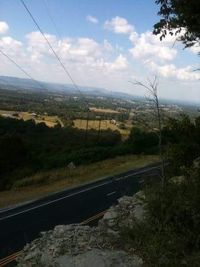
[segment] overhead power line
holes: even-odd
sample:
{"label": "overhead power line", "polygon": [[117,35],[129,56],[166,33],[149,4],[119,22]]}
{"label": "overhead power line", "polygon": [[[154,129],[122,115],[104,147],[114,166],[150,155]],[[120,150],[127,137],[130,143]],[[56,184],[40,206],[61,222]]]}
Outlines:
{"label": "overhead power line", "polygon": [[20,70],[28,77],[38,85],[39,85],[39,87],[46,90],[46,89],[41,83],[36,80],[25,70],[17,63],[9,56],[4,52],[0,49],[0,53],[5,57],[11,62]]}
{"label": "overhead power line", "polygon": [[51,21],[54,28],[56,32],[60,39],[61,39],[61,35],[59,30],[54,20],[50,10],[48,4],[46,0],[43,0],[44,5],[47,12],[47,14],[50,20]]}
{"label": "overhead power line", "polygon": [[[31,18],[34,23],[42,35],[48,45],[50,49],[53,53],[56,58],[60,64],[62,68],[67,76],[71,81],[75,89],[82,95],[83,95],[79,88],[72,77],[70,73],[62,62],[60,58],[54,49],[49,41],[45,35],[43,31],[36,20],[33,16],[31,12],[23,0],[20,0],[22,4]],[[88,107],[88,102],[84,99],[87,105],[87,109]]]}

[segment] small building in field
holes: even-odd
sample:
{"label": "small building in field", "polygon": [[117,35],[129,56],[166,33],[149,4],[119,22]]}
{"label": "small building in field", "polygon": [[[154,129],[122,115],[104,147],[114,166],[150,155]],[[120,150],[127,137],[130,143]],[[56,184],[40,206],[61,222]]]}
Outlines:
{"label": "small building in field", "polygon": [[117,123],[115,119],[111,119],[110,122],[112,124],[116,125],[116,123]]}
{"label": "small building in field", "polygon": [[32,112],[30,115],[34,117],[38,116],[37,115],[36,113]]}

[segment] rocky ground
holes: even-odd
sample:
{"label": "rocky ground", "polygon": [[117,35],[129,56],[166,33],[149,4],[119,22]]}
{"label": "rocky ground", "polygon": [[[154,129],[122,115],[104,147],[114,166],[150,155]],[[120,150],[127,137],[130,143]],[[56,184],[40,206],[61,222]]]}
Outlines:
{"label": "rocky ground", "polygon": [[135,221],[142,220],[144,217],[144,211],[142,201],[143,195],[139,193],[131,197],[125,196],[119,199],[117,205],[110,208],[99,222],[97,227],[84,226],[76,224],[68,225],[61,225],[57,226],[51,231],[41,233],[41,237],[26,245],[22,253],[18,259],[18,266],[21,267],[45,266],[58,267],[115,267],[143,267],[143,260],[134,254],[134,249],[126,244],[122,239],[120,234],[122,230],[127,227],[131,228]]}

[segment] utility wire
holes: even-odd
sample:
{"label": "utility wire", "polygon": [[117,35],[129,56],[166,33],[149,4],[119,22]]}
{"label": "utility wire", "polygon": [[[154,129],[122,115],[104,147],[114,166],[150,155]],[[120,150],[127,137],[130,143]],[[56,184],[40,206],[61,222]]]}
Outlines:
{"label": "utility wire", "polygon": [[[66,74],[71,81],[74,87],[80,94],[80,95],[84,96],[83,95],[79,88],[72,77],[68,70],[67,70],[65,66],[62,62],[60,58],[57,54],[49,41],[45,35],[43,31],[36,20],[33,16],[31,12],[28,8],[24,1],[22,0],[20,0],[22,4],[31,18],[34,23],[40,32],[47,43],[49,47],[60,64]],[[87,105],[87,108],[89,108],[89,107],[88,103],[86,99],[84,99]]]}
{"label": "utility wire", "polygon": [[53,26],[56,32],[60,39],[61,39],[61,35],[59,30],[54,20],[52,14],[51,16],[51,12],[48,6],[48,4],[46,0],[43,0],[44,5],[47,12],[47,14],[52,23]]}
{"label": "utility wire", "polygon": [[4,52],[0,49],[0,53],[5,57],[11,62],[19,69],[28,77],[40,86],[41,88],[46,90],[46,89],[41,83],[36,80],[26,71],[17,63],[9,56]]}
{"label": "utility wire", "polygon": [[[55,31],[60,39],[60,40],[62,39],[61,34],[58,27],[57,26],[51,12],[49,7],[48,4],[47,0],[43,0],[44,5],[47,12],[47,14],[55,30]],[[85,99],[85,97],[84,97],[82,92],[80,92],[80,88],[78,91],[80,95],[81,94],[85,101],[88,107],[88,103]],[[76,86],[78,87],[77,84]],[[77,88],[76,89],[77,91]]]}

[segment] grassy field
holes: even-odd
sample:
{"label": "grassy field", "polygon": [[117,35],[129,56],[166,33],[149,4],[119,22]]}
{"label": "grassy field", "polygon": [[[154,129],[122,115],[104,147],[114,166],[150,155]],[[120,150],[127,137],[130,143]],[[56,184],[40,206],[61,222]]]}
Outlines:
{"label": "grassy field", "polygon": [[[110,120],[101,120],[101,122],[100,129],[103,130],[110,129],[114,131],[114,130],[118,130],[121,134],[124,140],[125,139],[129,136],[130,131],[132,127],[132,125],[127,123],[124,123],[126,127],[126,129],[121,129],[116,125],[110,122]],[[81,129],[86,129],[86,126],[87,120],[76,119],[75,121],[74,119],[74,127]],[[99,128],[99,120],[89,120],[88,123],[88,129],[93,129],[98,130]]]}
{"label": "grassy field", "polygon": [[118,114],[121,112],[111,109],[107,109],[99,108],[91,107],[90,110],[97,113],[105,113],[114,114]]}
{"label": "grassy field", "polygon": [[26,201],[50,194],[51,193],[65,189],[69,187],[79,185],[102,177],[119,173],[133,168],[145,166],[146,165],[158,161],[158,156],[142,156],[130,155],[128,156],[118,157],[113,159],[109,159],[96,163],[84,166],[79,166],[69,173],[69,171],[67,168],[63,168],[45,172],[41,172],[34,175],[25,179],[21,185],[27,185],[23,187],[19,187],[20,185],[16,183],[15,188],[9,191],[0,192],[0,208]]}
{"label": "grassy field", "polygon": [[[59,118],[58,116],[38,115],[33,113],[27,112],[10,111],[0,110],[0,115],[5,117],[9,117],[17,119],[23,119],[24,121],[33,119],[36,123],[41,123],[41,122],[45,123],[48,127],[53,127],[58,124],[56,123],[59,122],[63,128],[63,126],[64,126],[62,122]],[[19,114],[16,116],[12,114],[14,114]]]}

